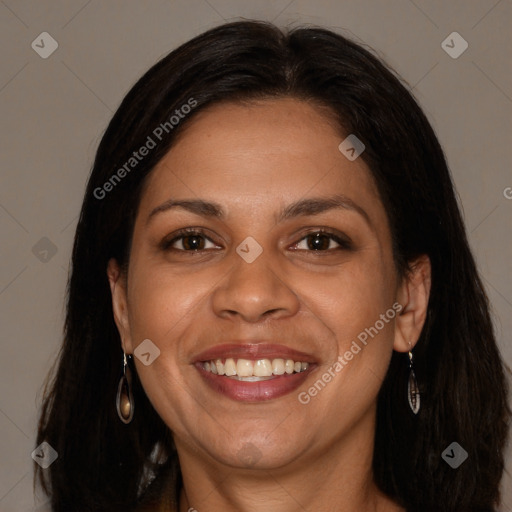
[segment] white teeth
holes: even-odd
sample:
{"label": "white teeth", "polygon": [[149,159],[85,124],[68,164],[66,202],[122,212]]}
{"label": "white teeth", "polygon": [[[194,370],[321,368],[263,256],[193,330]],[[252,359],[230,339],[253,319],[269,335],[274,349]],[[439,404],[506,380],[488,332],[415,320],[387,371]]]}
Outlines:
{"label": "white teeth", "polygon": [[279,375],[298,373],[305,371],[309,368],[309,362],[294,361],[290,359],[277,358],[272,360],[268,359],[261,359],[255,361],[241,358],[236,360],[233,358],[227,358],[224,363],[219,359],[203,362],[203,369],[216,375],[224,375],[238,380],[254,382],[261,380],[267,380]]}
{"label": "white teeth", "polygon": [[269,359],[263,359],[261,360],[257,360],[254,365],[254,376],[262,377],[271,376],[272,374],[272,365]]}
{"label": "white teeth", "polygon": [[253,376],[253,362],[249,360],[243,359],[238,359],[236,366],[236,372],[239,377],[248,377]]}
{"label": "white teeth", "polygon": [[232,376],[231,379],[248,382],[257,382],[261,381],[270,380],[274,378],[272,376],[262,377],[252,376],[246,377]]}
{"label": "white teeth", "polygon": [[216,366],[217,371],[218,375],[224,375],[225,373],[224,365],[221,360],[222,359],[218,359],[213,363],[212,361],[212,365]]}
{"label": "white teeth", "polygon": [[285,364],[283,359],[274,359],[272,362],[272,373],[275,375],[283,375],[285,372]]}
{"label": "white teeth", "polygon": [[224,367],[225,375],[227,376],[231,376],[236,375],[237,371],[235,362],[233,358],[227,358],[225,362]]}

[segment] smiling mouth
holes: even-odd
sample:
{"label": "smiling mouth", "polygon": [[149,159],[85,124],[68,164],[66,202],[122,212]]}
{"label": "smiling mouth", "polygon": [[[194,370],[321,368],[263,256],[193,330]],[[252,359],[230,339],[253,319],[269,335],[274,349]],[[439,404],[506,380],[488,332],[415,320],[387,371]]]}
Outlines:
{"label": "smiling mouth", "polygon": [[310,374],[315,371],[318,365],[316,360],[310,355],[285,345],[242,340],[214,346],[197,355],[193,363],[204,383],[215,392],[229,399],[240,402],[251,403],[263,402],[279,398],[291,393],[304,383]]}
{"label": "smiling mouth", "polygon": [[292,375],[306,371],[309,367],[309,362],[295,361],[291,359],[280,358],[251,360],[241,358],[237,359],[233,358],[219,359],[201,362],[202,367],[205,371],[215,375],[224,376],[231,379],[247,382],[258,382],[273,379],[280,376]]}

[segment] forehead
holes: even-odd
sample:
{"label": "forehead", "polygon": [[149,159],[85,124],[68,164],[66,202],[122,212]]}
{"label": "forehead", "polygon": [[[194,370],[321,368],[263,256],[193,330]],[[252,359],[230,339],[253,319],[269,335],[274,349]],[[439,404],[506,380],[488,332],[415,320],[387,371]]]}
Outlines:
{"label": "forehead", "polygon": [[202,198],[226,205],[226,212],[250,211],[260,214],[266,209],[275,209],[304,197],[316,197],[339,193],[363,203],[379,217],[383,212],[371,173],[361,157],[351,162],[337,148],[346,137],[325,109],[297,99],[281,98],[241,104],[223,103],[211,106],[195,114],[167,154],[157,165],[148,178],[141,204],[141,211],[150,209],[171,198]]}

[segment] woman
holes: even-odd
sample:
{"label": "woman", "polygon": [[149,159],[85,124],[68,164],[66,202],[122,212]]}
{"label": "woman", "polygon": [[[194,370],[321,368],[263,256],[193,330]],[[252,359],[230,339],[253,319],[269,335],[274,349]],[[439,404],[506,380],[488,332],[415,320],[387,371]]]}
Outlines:
{"label": "woman", "polygon": [[491,511],[497,505],[509,415],[503,366],[495,342],[486,296],[469,247],[444,156],[432,128],[409,92],[380,61],[356,44],[324,29],[297,29],[285,34],[269,23],[243,22],[222,25],[193,39],[162,59],[139,80],[120,105],[100,143],[77,227],[69,285],[65,337],[56,373],[43,404],[37,444],[46,441],[58,452],[58,460],[38,474],[57,511],[171,510],[224,511]]}

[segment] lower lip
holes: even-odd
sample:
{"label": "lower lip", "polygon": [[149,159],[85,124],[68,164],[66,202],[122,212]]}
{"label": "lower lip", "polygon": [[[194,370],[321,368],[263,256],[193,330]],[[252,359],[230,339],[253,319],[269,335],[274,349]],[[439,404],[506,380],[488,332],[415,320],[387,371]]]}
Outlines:
{"label": "lower lip", "polygon": [[255,382],[249,382],[232,379],[228,377],[217,375],[203,369],[201,361],[195,365],[205,382],[215,391],[233,400],[245,402],[257,402],[275,399],[290,393],[297,389],[306,379],[314,367],[314,365],[310,365],[308,369],[302,372],[289,375],[276,376],[272,379]]}

